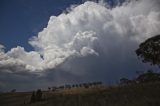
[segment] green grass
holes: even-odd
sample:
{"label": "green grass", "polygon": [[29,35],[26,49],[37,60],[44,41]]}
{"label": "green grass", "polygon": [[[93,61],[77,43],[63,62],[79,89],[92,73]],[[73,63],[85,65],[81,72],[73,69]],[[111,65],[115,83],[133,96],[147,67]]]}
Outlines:
{"label": "green grass", "polygon": [[80,88],[55,92],[43,92],[43,99],[42,101],[30,104],[29,101],[30,101],[31,93],[8,93],[0,94],[0,106],[160,106],[160,82],[155,82],[153,83],[139,84],[127,86],[122,86],[102,87],[98,87],[86,89],[84,88]]}

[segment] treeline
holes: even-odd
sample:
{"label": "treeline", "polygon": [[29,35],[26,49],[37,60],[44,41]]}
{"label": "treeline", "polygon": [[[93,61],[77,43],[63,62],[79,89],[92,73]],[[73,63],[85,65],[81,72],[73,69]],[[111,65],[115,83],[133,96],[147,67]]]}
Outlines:
{"label": "treeline", "polygon": [[88,82],[90,83],[85,83],[75,84],[69,85],[71,84],[67,84],[59,86],[48,87],[48,91],[54,91],[67,89],[76,88],[88,88],[92,87],[101,86],[102,84],[102,82]]}
{"label": "treeline", "polygon": [[[98,87],[99,85],[99,88],[102,84],[102,82],[89,82],[91,83],[86,83],[74,84],[70,85],[68,84],[60,86],[48,87],[48,91],[53,91],[51,92],[64,90],[66,89],[79,88],[85,88]],[[30,103],[34,103],[39,101],[43,101],[44,98],[42,98],[43,94],[44,93],[40,90],[42,89],[38,89],[36,92],[34,91],[33,90],[32,95],[30,99]]]}
{"label": "treeline", "polygon": [[135,79],[131,79],[123,78],[120,79],[120,85],[126,85],[139,84],[151,82],[155,82],[160,81],[160,73],[153,72],[152,70],[148,70],[147,72],[139,74]]}

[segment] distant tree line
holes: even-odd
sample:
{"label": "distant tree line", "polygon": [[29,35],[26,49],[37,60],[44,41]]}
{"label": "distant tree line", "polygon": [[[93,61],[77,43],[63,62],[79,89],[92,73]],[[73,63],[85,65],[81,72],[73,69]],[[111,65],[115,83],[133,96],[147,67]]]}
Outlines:
{"label": "distant tree line", "polygon": [[48,87],[49,92],[50,91],[54,91],[67,89],[76,88],[88,88],[92,87],[101,86],[102,84],[102,82],[92,82],[88,83],[84,83],[76,84],[71,84],[73,85],[68,84],[60,86],[56,87],[58,86]]}
{"label": "distant tree line", "polygon": [[120,85],[127,85],[140,84],[144,83],[155,82],[160,81],[160,73],[154,72],[152,70],[148,70],[147,72],[142,73],[136,77],[136,78],[131,80],[126,78],[121,78],[120,81]]}
{"label": "distant tree line", "polygon": [[[57,86],[52,87],[48,87],[49,92],[50,91],[54,91],[67,89],[76,88],[84,88],[97,87],[102,85],[102,82],[94,82],[90,83],[86,83],[74,84],[70,85],[68,84],[56,87]],[[30,99],[30,103],[36,103],[34,102],[42,101],[43,100],[42,96],[42,92],[41,89],[39,89],[35,92],[36,91],[33,91]]]}

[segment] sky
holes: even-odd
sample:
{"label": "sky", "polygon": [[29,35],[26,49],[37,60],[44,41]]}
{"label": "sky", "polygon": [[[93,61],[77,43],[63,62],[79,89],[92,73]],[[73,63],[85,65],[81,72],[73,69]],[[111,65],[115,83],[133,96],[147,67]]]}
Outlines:
{"label": "sky", "polygon": [[134,78],[136,75],[136,71],[145,71],[153,67],[147,64],[142,63],[140,59],[137,58],[135,51],[138,47],[139,44],[148,38],[160,33],[160,15],[159,6],[160,2],[157,0],[134,0],[128,1],[118,0],[108,0],[107,2],[103,0],[96,2],[84,0],[15,0],[1,0],[0,3],[0,45],[0,91],[8,91],[12,89],[16,89],[20,91],[25,91],[40,88],[46,88],[49,86],[59,85],[69,83],[69,84],[83,82],[101,81],[107,84],[116,84],[121,77]]}
{"label": "sky", "polygon": [[[1,44],[4,44],[7,50],[8,50],[19,45],[25,47],[26,50],[32,50],[32,48],[29,44],[28,46],[28,39],[32,36],[36,35],[39,31],[43,30],[44,27],[46,27],[50,16],[55,15],[57,16],[63,12],[72,5],[75,4],[80,4],[84,2],[85,0],[40,0],[16,0],[12,1],[8,0],[1,0],[0,3],[0,15],[1,13],[0,22],[0,28],[4,30],[1,30],[0,32],[1,38],[0,40]],[[108,2],[112,5],[116,4],[116,1],[108,0],[111,2]],[[8,42],[8,38],[13,39],[9,41]]]}
{"label": "sky", "polygon": [[[0,15],[1,13],[0,22],[0,28],[4,30],[1,30],[0,33],[1,37],[0,41],[3,45],[4,43],[7,50],[8,50],[19,45],[25,47],[26,50],[30,50],[33,48],[29,45],[28,44],[28,40],[31,36],[35,35],[40,31],[46,26],[50,16],[54,15],[58,15],[62,12],[68,7],[72,4],[77,4],[81,3],[81,0],[58,0],[58,3],[57,0],[12,0],[14,1],[6,0],[1,0],[0,3]],[[12,40],[8,41],[8,38]]]}

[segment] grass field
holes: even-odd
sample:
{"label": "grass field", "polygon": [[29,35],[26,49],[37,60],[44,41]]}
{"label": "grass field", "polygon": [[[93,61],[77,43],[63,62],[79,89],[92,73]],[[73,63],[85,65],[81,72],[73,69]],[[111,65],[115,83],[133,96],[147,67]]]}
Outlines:
{"label": "grass field", "polygon": [[34,103],[30,103],[31,94],[33,93],[29,92],[25,92],[5,93],[1,93],[0,96],[0,106],[160,106],[160,82],[153,82],[155,83],[138,84],[134,85],[122,86],[111,86],[109,87],[105,86],[89,88],[74,88],[69,90],[65,90],[53,92],[43,92],[43,100],[39,102]]}

